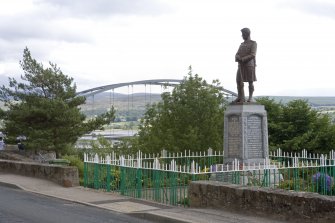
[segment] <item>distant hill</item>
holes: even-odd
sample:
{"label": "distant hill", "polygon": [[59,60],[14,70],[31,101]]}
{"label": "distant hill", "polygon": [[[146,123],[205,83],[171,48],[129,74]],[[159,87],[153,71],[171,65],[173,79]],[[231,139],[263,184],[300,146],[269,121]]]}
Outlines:
{"label": "distant hill", "polygon": [[[112,93],[108,92],[104,92],[91,97],[87,97],[86,104],[81,106],[81,109],[88,117],[103,113],[110,109],[113,105],[116,111],[116,117],[134,120],[141,118],[146,110],[146,105],[158,102],[162,99],[161,98],[160,94],[140,93],[130,94]],[[313,107],[319,107],[326,106],[335,107],[335,97],[306,97],[284,96],[267,96],[271,99],[273,99],[277,102],[280,102],[285,104],[290,101],[300,99],[307,100],[309,104]],[[3,103],[0,103],[0,107],[4,108]],[[258,96],[261,97],[267,97],[265,96]],[[233,99],[229,99],[230,102]]]}
{"label": "distant hill", "polygon": [[88,116],[91,116],[104,113],[108,110],[113,106],[116,111],[116,117],[118,118],[135,120],[141,118],[146,110],[146,105],[158,102],[162,99],[161,98],[160,94],[140,93],[131,94],[109,93],[104,92],[94,96],[95,97],[87,97],[86,104],[81,106],[82,111]]}
{"label": "distant hill", "polygon": [[101,93],[99,94],[94,96],[94,98],[89,96],[86,100],[86,108],[88,105],[88,109],[94,105],[94,107],[98,108],[100,107],[107,108],[113,105],[115,108],[124,109],[128,109],[128,107],[136,108],[140,107],[144,107],[148,104],[157,102],[161,100],[161,98],[160,94],[137,93],[133,94],[123,94],[117,93],[113,94],[107,93]]}
{"label": "distant hill", "polygon": [[[335,97],[305,97],[287,96],[267,96],[270,98],[275,100],[276,102],[280,102],[284,104],[288,103],[289,101],[296,100],[307,100],[309,104],[313,107],[326,106],[335,106]],[[263,97],[262,95],[261,97]]]}
{"label": "distant hill", "polygon": [[[89,116],[103,113],[113,106],[114,106],[117,116],[132,118],[133,119],[142,117],[146,109],[146,105],[153,103],[159,102],[161,98],[160,94],[141,93],[131,94],[125,94],[115,93],[113,94],[106,92],[94,96],[94,98],[92,97],[87,98],[86,105],[82,105],[82,110],[85,114]],[[328,106],[335,106],[335,97],[306,97],[284,96],[267,96],[271,99],[274,99],[276,102],[287,103],[290,101],[299,99],[303,100],[307,100],[309,104],[313,107]]]}

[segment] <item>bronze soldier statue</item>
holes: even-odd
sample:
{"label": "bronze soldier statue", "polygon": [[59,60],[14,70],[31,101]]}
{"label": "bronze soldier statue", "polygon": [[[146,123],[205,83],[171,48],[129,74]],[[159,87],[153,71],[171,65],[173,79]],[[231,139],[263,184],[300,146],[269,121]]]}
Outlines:
{"label": "bronze soldier statue", "polygon": [[236,79],[237,84],[238,96],[235,102],[239,102],[241,103],[245,102],[244,89],[244,82],[249,82],[249,97],[247,102],[252,102],[252,98],[254,90],[253,82],[257,80],[255,71],[256,63],[256,59],[257,43],[250,39],[250,29],[244,28],[241,30],[244,41],[240,46],[235,56],[235,61],[238,62],[238,67]]}

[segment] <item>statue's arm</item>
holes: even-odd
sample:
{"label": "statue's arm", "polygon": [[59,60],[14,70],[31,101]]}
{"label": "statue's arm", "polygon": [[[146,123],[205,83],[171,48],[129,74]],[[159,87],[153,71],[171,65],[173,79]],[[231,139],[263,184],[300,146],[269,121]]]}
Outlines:
{"label": "statue's arm", "polygon": [[241,58],[239,54],[239,50],[238,50],[235,56],[235,62],[237,62],[241,63],[242,62]]}
{"label": "statue's arm", "polygon": [[242,63],[246,63],[253,59],[255,59],[257,50],[257,44],[258,43],[254,42],[251,47],[250,54],[247,55],[241,58]]}

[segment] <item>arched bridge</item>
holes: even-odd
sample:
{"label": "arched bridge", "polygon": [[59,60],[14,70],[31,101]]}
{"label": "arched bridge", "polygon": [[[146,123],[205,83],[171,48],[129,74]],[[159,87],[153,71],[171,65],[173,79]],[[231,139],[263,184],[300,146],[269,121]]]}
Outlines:
{"label": "arched bridge", "polygon": [[[103,92],[122,87],[126,86],[139,85],[156,85],[165,86],[163,85],[170,86],[174,86],[179,84],[184,80],[172,79],[153,79],[151,80],[142,80],[138,81],[121,83],[115,84],[106,85],[89,89],[82,91],[77,93],[77,96],[82,96],[87,97],[95,95]],[[223,88],[224,87],[219,87],[219,88],[224,94],[228,96],[232,96],[236,97],[238,95],[234,92]]]}
{"label": "arched bridge", "polygon": [[[120,113],[118,115],[122,113],[123,118],[117,117],[121,120],[111,125],[106,130],[102,131],[95,131],[91,133],[84,136],[82,141],[79,140],[77,144],[78,147],[83,147],[82,143],[86,143],[85,139],[95,139],[99,135],[104,137],[113,141],[118,140],[124,137],[132,136],[138,132],[129,125],[126,130],[114,127],[119,124],[117,123],[124,122],[129,122],[130,115],[130,114],[136,112],[133,110],[134,94],[129,92],[128,88],[128,97],[123,97],[119,95],[114,98],[114,93],[114,89],[130,86],[139,85],[144,85],[173,86],[179,85],[183,80],[175,79],[153,79],[151,80],[143,80],[137,81],[112,84],[96,87],[82,91],[78,92],[76,96],[81,96],[92,99],[82,108],[82,111],[86,112],[87,116],[91,117],[99,113],[107,110],[109,105],[115,106]],[[109,91],[112,90],[113,94],[108,95],[110,98],[102,102],[96,102],[104,98],[95,98],[95,95],[105,92]],[[226,89],[222,87],[219,87],[219,90],[228,97],[235,97],[238,95],[236,93]],[[139,108],[137,106],[137,116],[139,112]],[[130,122],[135,123],[132,119]],[[151,87],[150,89],[150,95],[151,93]],[[151,102],[151,96],[150,99]]]}

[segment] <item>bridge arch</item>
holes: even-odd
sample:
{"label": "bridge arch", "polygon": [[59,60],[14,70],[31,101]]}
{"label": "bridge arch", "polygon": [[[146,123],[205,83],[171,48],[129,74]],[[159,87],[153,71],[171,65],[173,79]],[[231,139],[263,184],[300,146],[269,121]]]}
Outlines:
{"label": "bridge arch", "polygon": [[[85,90],[77,93],[77,96],[81,96],[88,97],[107,91],[118,88],[126,86],[137,85],[147,85],[145,84],[154,85],[162,85],[175,86],[181,83],[184,80],[174,79],[153,79],[151,80],[144,80],[129,82],[120,83],[107,85],[97,87]],[[232,96],[236,97],[238,95],[234,92],[226,89],[222,87],[218,87],[222,92],[228,96]]]}
{"label": "bridge arch", "polygon": [[[92,115],[95,109],[94,104],[94,96],[101,93],[108,91],[113,90],[113,105],[114,103],[114,89],[120,88],[128,86],[139,85],[146,85],[175,86],[180,84],[184,80],[176,79],[153,79],[149,80],[143,80],[130,82],[126,82],[114,84],[105,85],[88,89],[83,91],[77,92],[77,96],[82,96],[88,98],[92,97],[92,109],[88,104],[86,108],[88,110],[93,110]],[[99,135],[104,137],[113,141],[118,140],[124,137],[128,137],[134,135],[133,129],[128,129],[123,131],[119,131],[115,132],[116,131],[113,127],[112,130],[100,131],[93,132],[84,136],[83,139],[96,139],[96,136]],[[222,87],[218,87],[220,91],[228,97],[237,97],[237,94],[234,92],[226,89]],[[129,100],[130,100],[128,96],[128,111],[129,109]],[[77,146],[81,147],[80,143],[77,143]],[[128,94],[129,96],[129,91]]]}

